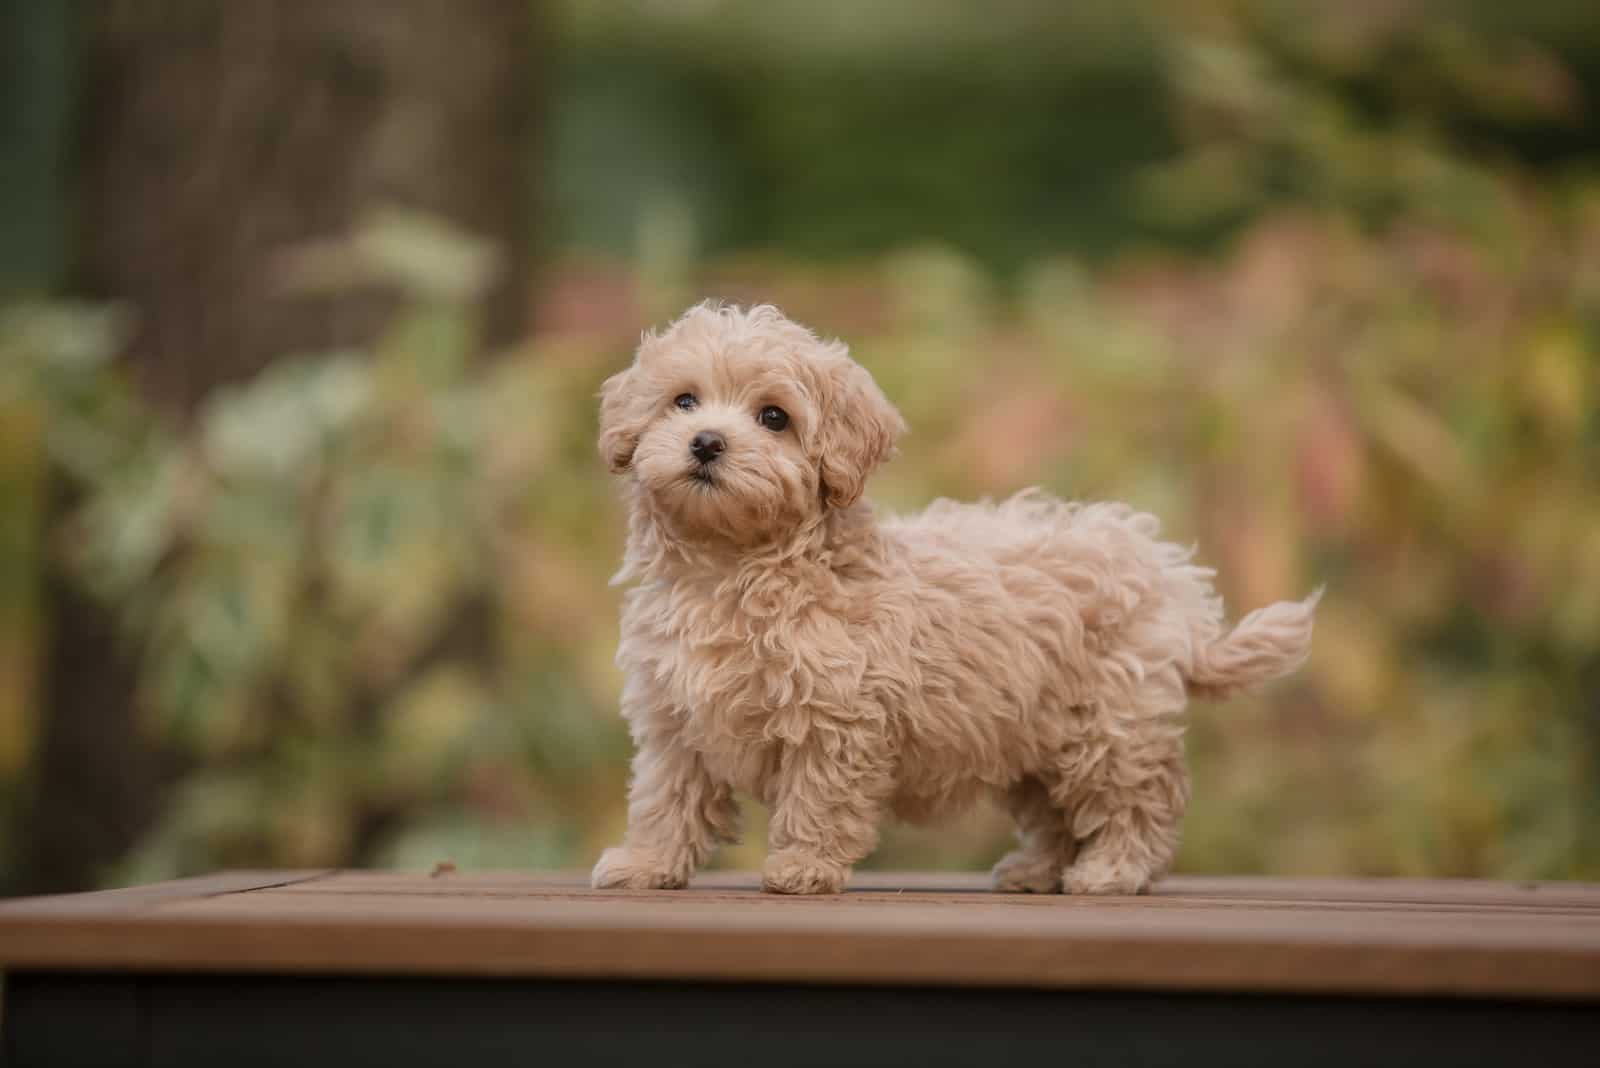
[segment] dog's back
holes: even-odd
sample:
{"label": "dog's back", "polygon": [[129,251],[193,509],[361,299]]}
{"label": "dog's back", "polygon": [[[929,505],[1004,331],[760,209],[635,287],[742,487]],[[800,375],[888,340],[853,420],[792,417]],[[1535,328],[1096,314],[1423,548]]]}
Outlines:
{"label": "dog's back", "polygon": [[964,589],[964,604],[975,613],[1001,611],[1012,634],[1033,629],[1048,647],[1065,637],[1073,646],[1060,651],[1069,659],[1122,653],[1120,638],[1137,638],[1141,653],[1157,659],[1137,666],[1147,673],[1176,661],[1191,693],[1215,697],[1292,672],[1303,662],[1310,648],[1313,611],[1321,592],[1301,602],[1280,602],[1252,612],[1231,631],[1225,630],[1222,603],[1212,587],[1213,570],[1192,563],[1193,549],[1161,540],[1158,519],[1122,503],[1067,503],[1035,489],[999,502],[965,503],[941,499],[920,513],[885,521],[885,532],[904,546],[918,578],[935,586]]}

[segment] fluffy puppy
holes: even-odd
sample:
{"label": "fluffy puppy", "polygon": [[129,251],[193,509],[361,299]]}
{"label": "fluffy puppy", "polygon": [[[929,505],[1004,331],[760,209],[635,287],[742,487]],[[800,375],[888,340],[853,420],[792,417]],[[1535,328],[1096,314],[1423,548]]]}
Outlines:
{"label": "fluffy puppy", "polygon": [[702,303],[659,335],[645,335],[634,363],[602,386],[599,447],[611,470],[623,477],[629,518],[618,663],[626,674],[621,707],[636,743],[624,844],[604,852],[591,876],[595,888],[678,888],[737,829],[736,790],[761,798],[771,811],[764,889],[790,894],[837,893],[889,814],[915,822],[933,819],[989,796],[1015,816],[1021,845],[993,869],[997,890],[1104,894],[1141,892],[1171,864],[1189,791],[1182,740],[1188,695],[1216,696],[1293,670],[1308,655],[1315,598],[1263,607],[1226,632],[1209,570],[1190,564],[1190,550],[1158,540],[1158,520],[1119,503],[1070,504],[1030,490],[998,504],[939,501],[917,516],[880,519],[861,498],[869,473],[891,455],[904,421],[841,342],[821,340],[768,305],[745,310]]}

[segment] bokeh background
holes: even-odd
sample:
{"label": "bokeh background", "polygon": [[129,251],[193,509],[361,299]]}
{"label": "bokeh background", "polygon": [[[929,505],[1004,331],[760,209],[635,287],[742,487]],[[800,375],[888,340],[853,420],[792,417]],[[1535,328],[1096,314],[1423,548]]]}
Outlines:
{"label": "bokeh background", "polygon": [[[0,884],[6,892],[77,889],[237,866],[584,866],[622,830],[628,741],[614,708],[619,507],[593,446],[597,384],[627,359],[640,331],[705,296],[768,301],[854,346],[914,427],[872,492],[889,509],[1040,484],[1065,496],[1121,498],[1162,514],[1174,539],[1197,542],[1235,613],[1327,583],[1315,653],[1306,671],[1262,695],[1195,708],[1190,747],[1197,781],[1180,871],[1600,878],[1600,7],[1586,2],[1147,0],[1117,4],[938,0],[462,0],[3,1],[0,14]],[[1002,851],[1007,829],[990,813],[951,828],[890,832],[873,865],[980,868]],[[764,814],[748,805],[746,841],[718,862],[758,864]]]}

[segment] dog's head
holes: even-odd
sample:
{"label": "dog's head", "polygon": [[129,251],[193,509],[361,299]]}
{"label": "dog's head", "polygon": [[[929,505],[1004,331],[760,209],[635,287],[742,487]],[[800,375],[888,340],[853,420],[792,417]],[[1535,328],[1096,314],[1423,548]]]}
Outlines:
{"label": "dog's head", "polygon": [[823,341],[767,304],[746,310],[707,303],[694,307],[659,335],[646,334],[632,366],[607,380],[601,391],[600,450],[613,472],[626,473],[683,535],[750,541],[769,539],[827,508],[848,506],[860,497],[871,470],[890,456],[904,423],[865,370],[853,361],[842,342]]}

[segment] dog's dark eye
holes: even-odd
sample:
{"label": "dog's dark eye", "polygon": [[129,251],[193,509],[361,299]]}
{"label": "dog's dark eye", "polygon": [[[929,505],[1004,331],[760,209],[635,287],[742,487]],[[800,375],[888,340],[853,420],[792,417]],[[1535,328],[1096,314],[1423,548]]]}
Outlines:
{"label": "dog's dark eye", "polygon": [[774,432],[781,432],[789,425],[789,416],[784,410],[778,407],[769,405],[762,408],[758,414],[758,421],[768,430]]}
{"label": "dog's dark eye", "polygon": [[694,410],[698,405],[698,399],[691,393],[683,393],[674,398],[674,405],[678,408],[685,411]]}

